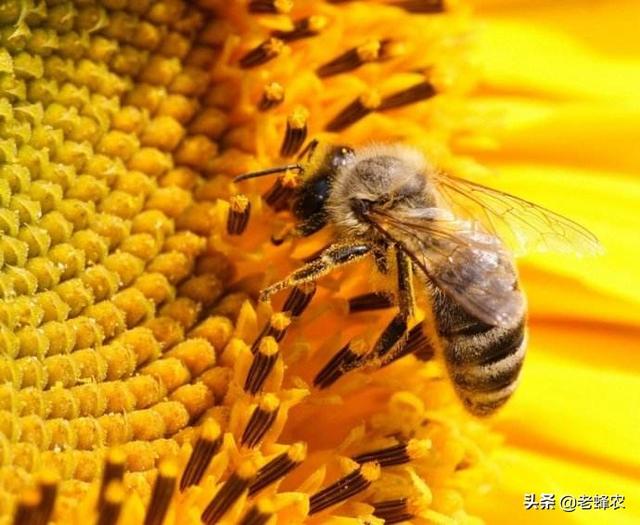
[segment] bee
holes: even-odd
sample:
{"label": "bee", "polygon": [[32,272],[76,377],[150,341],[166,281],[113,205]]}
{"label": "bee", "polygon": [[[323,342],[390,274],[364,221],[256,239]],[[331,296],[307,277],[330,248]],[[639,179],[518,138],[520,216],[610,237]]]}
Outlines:
{"label": "bee", "polygon": [[372,145],[354,149],[347,146],[320,144],[313,140],[301,156],[305,161],[239,176],[235,181],[294,169],[300,174],[300,183],[291,194],[289,206],[297,221],[291,236],[306,237],[328,226],[333,230],[333,242],[318,255],[283,279],[262,290],[260,299],[266,301],[278,291],[313,281],[334,269],[371,256],[379,273],[395,273],[398,313],[370,352],[377,357],[389,356],[390,347],[398,348],[407,335],[414,313],[417,287],[428,300],[432,316],[431,343],[441,352],[456,392],[468,411],[479,416],[489,415],[505,403],[515,390],[526,351],[526,303],[514,261],[515,253],[535,249],[597,254],[601,248],[595,236],[580,225],[536,204],[485,186],[447,174],[435,167],[420,151],[403,144]]}

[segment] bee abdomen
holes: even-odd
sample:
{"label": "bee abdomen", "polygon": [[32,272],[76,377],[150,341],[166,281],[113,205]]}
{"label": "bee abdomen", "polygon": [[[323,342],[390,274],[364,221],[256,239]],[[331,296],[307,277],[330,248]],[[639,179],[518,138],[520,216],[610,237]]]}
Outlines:
{"label": "bee abdomen", "polygon": [[462,333],[444,339],[445,355],[454,385],[466,408],[475,415],[488,415],[504,404],[515,390],[524,358],[526,347],[524,321],[512,327],[487,327],[473,331],[467,335]]}

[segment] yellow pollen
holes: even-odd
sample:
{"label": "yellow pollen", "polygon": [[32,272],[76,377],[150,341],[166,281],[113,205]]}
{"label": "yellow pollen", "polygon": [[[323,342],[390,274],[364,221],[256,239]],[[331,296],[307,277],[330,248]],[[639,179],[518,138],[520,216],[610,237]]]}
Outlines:
{"label": "yellow pollen", "polygon": [[123,464],[126,460],[126,456],[123,450],[119,447],[114,447],[109,450],[107,457],[107,460],[110,464],[117,465]]}
{"label": "yellow pollen", "polygon": [[221,430],[220,426],[214,419],[209,419],[205,421],[202,427],[201,437],[209,441],[215,441],[221,435]]}
{"label": "yellow pollen", "polygon": [[381,44],[379,40],[370,40],[362,45],[357,47],[356,50],[359,58],[364,62],[368,62],[373,61],[378,59],[380,54]]}
{"label": "yellow pollen", "polygon": [[274,503],[270,499],[266,498],[260,498],[256,503],[256,507],[260,513],[270,515],[274,513],[276,509]]}
{"label": "yellow pollen", "polygon": [[314,15],[309,17],[309,29],[315,32],[322,30],[327,25],[328,21],[326,17],[321,15]]}
{"label": "yellow pollen", "polygon": [[409,457],[413,460],[419,459],[425,456],[432,449],[432,444],[430,440],[426,439],[422,440],[412,439],[407,443],[407,453]]}
{"label": "yellow pollen", "polygon": [[253,462],[249,461],[243,461],[239,466],[236,471],[238,477],[243,480],[248,480],[254,477],[257,471],[256,467]]}
{"label": "yellow pollen", "polygon": [[40,503],[41,499],[41,491],[34,487],[33,488],[24,489],[20,497],[20,504],[29,507],[36,507]]}
{"label": "yellow pollen", "polygon": [[284,87],[280,84],[276,82],[273,82],[266,85],[264,89],[264,93],[267,100],[272,101],[280,101],[284,99]]}
{"label": "yellow pollen", "polygon": [[265,44],[265,49],[269,54],[278,55],[282,53],[286,46],[284,42],[277,38],[272,37],[267,40]]}
{"label": "yellow pollen", "polygon": [[261,339],[259,349],[260,353],[266,356],[271,356],[277,354],[279,350],[279,346],[275,339],[271,336],[266,336]]}
{"label": "yellow pollen", "polygon": [[50,486],[55,485],[60,478],[59,474],[54,470],[50,468],[47,468],[40,473],[39,478],[40,484],[44,486]]}
{"label": "yellow pollen", "polygon": [[393,41],[386,44],[384,50],[384,56],[388,58],[396,58],[406,54],[407,52],[407,46],[405,42],[399,41]]}
{"label": "yellow pollen", "polygon": [[307,446],[305,442],[300,442],[294,444],[288,449],[287,454],[289,458],[293,461],[298,463],[303,462],[307,455]]}
{"label": "yellow pollen", "polygon": [[270,323],[272,327],[280,331],[284,330],[291,324],[291,320],[289,316],[285,313],[280,312],[273,315],[270,320]]}
{"label": "yellow pollen", "polygon": [[287,120],[288,123],[292,129],[301,129],[306,126],[309,115],[309,111],[305,107],[297,106]]}
{"label": "yellow pollen", "polygon": [[264,395],[264,396],[260,402],[259,406],[261,410],[271,413],[278,409],[280,405],[280,401],[276,395],[269,393]]}
{"label": "yellow pollen", "polygon": [[278,12],[282,14],[286,14],[290,13],[292,9],[294,4],[293,0],[274,0],[274,6]]}
{"label": "yellow pollen", "polygon": [[159,474],[166,478],[173,478],[177,477],[178,473],[178,466],[176,462],[172,459],[168,459],[162,461],[159,466]]}
{"label": "yellow pollen", "polygon": [[415,516],[420,516],[425,513],[428,509],[431,502],[427,498],[423,497],[409,497],[406,503],[407,511],[411,514]]}
{"label": "yellow pollen", "polygon": [[249,200],[246,196],[241,194],[237,194],[232,197],[230,201],[230,206],[233,211],[240,213],[244,212],[249,204]]}
{"label": "yellow pollen", "polygon": [[284,174],[280,178],[283,186],[289,188],[293,188],[297,187],[300,182],[300,176],[297,170],[286,170]]}
{"label": "yellow pollen", "polygon": [[371,110],[375,109],[379,106],[381,102],[381,98],[380,94],[376,91],[371,90],[365,93],[360,96],[359,99],[363,107]]}
{"label": "yellow pollen", "polygon": [[111,481],[107,487],[104,498],[107,503],[117,504],[123,502],[125,498],[126,494],[123,486],[121,482],[117,481]]}
{"label": "yellow pollen", "polygon": [[375,481],[379,479],[381,474],[381,469],[379,463],[375,462],[370,462],[363,464],[360,471],[363,478],[367,481],[371,482]]}

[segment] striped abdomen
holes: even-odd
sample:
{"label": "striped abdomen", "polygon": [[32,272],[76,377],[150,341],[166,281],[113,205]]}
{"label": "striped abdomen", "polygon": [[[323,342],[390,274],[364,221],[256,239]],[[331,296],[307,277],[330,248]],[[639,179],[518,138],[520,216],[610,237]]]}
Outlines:
{"label": "striped abdomen", "polygon": [[504,404],[515,390],[526,350],[525,323],[525,315],[517,322],[510,326],[493,326],[482,322],[469,314],[442,292],[436,289],[432,293],[434,316],[437,330],[451,378],[458,394],[467,409],[475,415],[488,415]]}

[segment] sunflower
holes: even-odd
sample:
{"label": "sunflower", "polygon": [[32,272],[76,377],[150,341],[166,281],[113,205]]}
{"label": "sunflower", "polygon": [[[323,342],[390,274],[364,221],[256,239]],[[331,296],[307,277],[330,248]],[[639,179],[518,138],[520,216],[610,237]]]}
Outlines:
{"label": "sunflower", "polygon": [[[478,20],[484,29],[477,55],[485,70],[473,103],[491,129],[492,142],[462,145],[462,150],[499,174],[504,187],[579,220],[599,236],[607,253],[602,257],[585,260],[545,256],[525,258],[520,272],[528,293],[530,314],[530,349],[520,388],[513,400],[498,417],[493,427],[503,435],[506,443],[495,456],[503,473],[500,492],[495,493],[499,506],[482,499],[476,500],[488,522],[629,523],[638,521],[638,463],[632,451],[639,445],[637,365],[632,354],[639,344],[637,294],[640,283],[631,237],[640,224],[634,211],[640,199],[640,189],[636,176],[640,163],[630,142],[639,135],[638,94],[632,87],[638,78],[639,53],[632,26],[640,11],[636,2],[599,3],[510,2],[476,1]],[[551,493],[583,498],[585,507],[572,512],[524,510],[523,494]],[[588,504],[597,495],[624,495],[624,510],[596,510]]]}
{"label": "sunflower", "polygon": [[[578,520],[629,523],[637,521],[637,465],[638,391],[632,350],[637,339],[637,272],[632,256],[639,188],[631,175],[640,163],[631,140],[637,130],[637,48],[631,32],[640,9],[630,0],[585,8],[579,3],[476,1],[477,17],[464,2],[429,0],[346,2],[123,0],[0,1],[0,454],[0,515],[5,523],[232,523],[255,525],[267,523],[500,523]],[[602,239],[608,254],[597,260],[531,255],[522,264],[521,279],[530,301],[531,354],[519,392],[493,423],[466,415],[447,380],[443,364],[416,331],[403,357],[383,367],[332,368],[336,360],[358,362],[393,316],[365,262],[275,297],[271,306],[257,300],[260,290],[299,266],[328,242],[325,235],[274,243],[292,222],[283,205],[297,181],[294,173],[234,185],[232,177],[295,156],[308,138],[357,146],[378,140],[412,143],[445,170],[484,181],[492,170],[491,184],[547,206],[584,223]],[[625,496],[624,509],[525,510],[526,495]]]}

